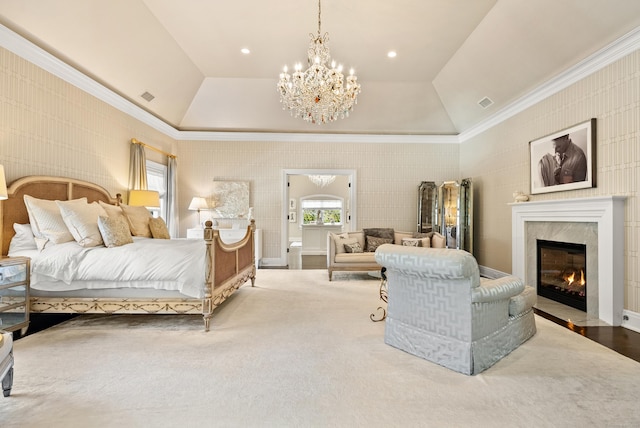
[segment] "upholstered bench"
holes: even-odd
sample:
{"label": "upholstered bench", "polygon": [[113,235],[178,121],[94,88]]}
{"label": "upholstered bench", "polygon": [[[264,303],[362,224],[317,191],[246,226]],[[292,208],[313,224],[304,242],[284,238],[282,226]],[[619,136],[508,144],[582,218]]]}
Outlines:
{"label": "upholstered bench", "polygon": [[11,392],[13,381],[13,367],[14,363],[13,354],[13,338],[12,333],[0,331],[0,377],[4,396],[8,397]]}

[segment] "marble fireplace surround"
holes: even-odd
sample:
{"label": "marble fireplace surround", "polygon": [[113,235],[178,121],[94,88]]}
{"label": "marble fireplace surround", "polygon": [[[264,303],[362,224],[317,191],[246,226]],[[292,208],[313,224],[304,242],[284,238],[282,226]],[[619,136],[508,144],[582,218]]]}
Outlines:
{"label": "marble fireplace surround", "polygon": [[[510,204],[512,208],[512,273],[522,279],[527,279],[527,253],[531,246],[528,240],[535,239],[531,231],[544,228],[527,228],[532,223],[573,223],[570,227],[584,231],[585,235],[597,235],[597,303],[597,317],[608,324],[615,326],[621,325],[624,305],[624,208],[626,196],[608,196],[600,197],[537,201]],[[587,312],[589,312],[590,298],[587,300]],[[594,225],[581,225],[577,223],[591,223]],[[596,306],[592,302],[591,311]],[[591,229],[595,224],[595,232]],[[540,239],[548,239],[548,236]]]}

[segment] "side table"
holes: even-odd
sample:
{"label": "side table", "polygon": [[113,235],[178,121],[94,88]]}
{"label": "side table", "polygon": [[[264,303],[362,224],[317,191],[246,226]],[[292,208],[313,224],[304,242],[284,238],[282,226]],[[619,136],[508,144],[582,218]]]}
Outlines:
{"label": "side table", "polygon": [[12,332],[20,329],[23,336],[26,332],[29,324],[30,296],[30,259],[26,257],[6,257],[0,259],[0,330]]}

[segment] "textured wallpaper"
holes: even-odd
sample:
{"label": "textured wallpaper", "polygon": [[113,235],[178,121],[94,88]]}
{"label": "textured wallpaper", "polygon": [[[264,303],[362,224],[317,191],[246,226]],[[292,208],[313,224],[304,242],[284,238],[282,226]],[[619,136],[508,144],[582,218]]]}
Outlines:
{"label": "textured wallpaper", "polygon": [[[130,139],[135,138],[170,152],[174,144],[172,139],[129,116],[6,50],[0,48],[0,162],[4,165],[8,182],[26,175],[42,175],[65,176],[94,182],[101,185],[114,194],[127,191]],[[161,162],[152,151],[147,158]]]}
{"label": "textured wallpaper", "polygon": [[638,249],[640,238],[640,202],[637,196],[640,183],[640,50],[584,79],[461,145],[460,174],[472,177],[480,195],[476,219],[478,259],[481,264],[506,272],[511,272],[511,208],[507,204],[513,201],[512,193],[517,189],[529,194],[529,141],[539,138],[592,118],[597,119],[597,164],[596,171],[597,187],[593,188],[536,195],[531,198],[537,200],[573,198],[612,195],[623,195],[627,197],[625,216],[625,308],[640,313],[640,283]]}

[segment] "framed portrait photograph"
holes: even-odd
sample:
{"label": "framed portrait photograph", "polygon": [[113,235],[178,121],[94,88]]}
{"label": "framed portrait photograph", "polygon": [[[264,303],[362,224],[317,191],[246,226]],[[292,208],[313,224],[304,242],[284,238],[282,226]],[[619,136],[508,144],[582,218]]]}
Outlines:
{"label": "framed portrait photograph", "polygon": [[530,172],[531,194],[537,194],[595,187],[596,183],[595,177],[596,165],[596,118],[586,121],[530,142],[529,146],[530,154]]}

